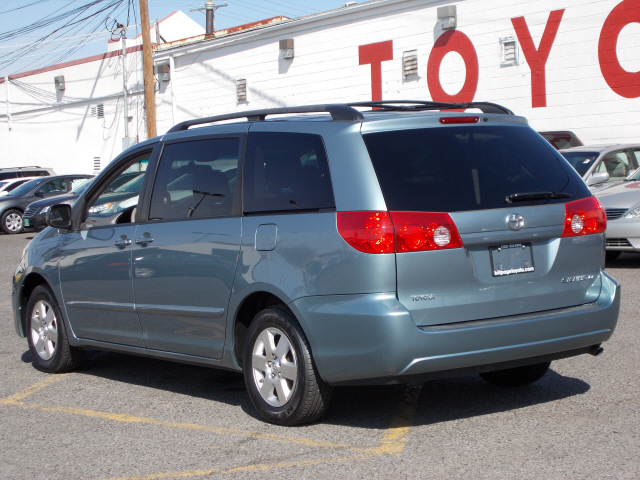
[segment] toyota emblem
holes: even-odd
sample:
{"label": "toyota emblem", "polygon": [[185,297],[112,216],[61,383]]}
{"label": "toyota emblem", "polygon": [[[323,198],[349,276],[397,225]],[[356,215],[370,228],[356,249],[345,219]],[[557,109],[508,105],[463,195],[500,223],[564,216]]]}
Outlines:
{"label": "toyota emblem", "polygon": [[522,215],[518,214],[512,214],[507,217],[507,224],[510,229],[515,231],[519,230],[524,226],[525,222],[524,218]]}

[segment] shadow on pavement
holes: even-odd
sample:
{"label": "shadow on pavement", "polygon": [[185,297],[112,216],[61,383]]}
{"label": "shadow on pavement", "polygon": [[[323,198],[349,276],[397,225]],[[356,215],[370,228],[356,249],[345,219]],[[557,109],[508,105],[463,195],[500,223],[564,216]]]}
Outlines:
{"label": "shadow on pavement", "polygon": [[635,253],[622,253],[617,259],[610,261],[606,261],[605,268],[626,269],[636,269],[640,268],[640,255]]}
{"label": "shadow on pavement", "polygon": [[[478,376],[468,376],[451,379],[429,381],[421,384],[382,386],[336,387],[331,406],[318,423],[340,425],[372,429],[387,429],[411,391],[417,398],[412,425],[425,425],[513,410],[554,401],[586,393],[591,387],[583,380],[563,376],[550,369],[545,376],[533,385],[512,389],[495,387],[485,382]],[[84,364],[79,374],[96,376],[117,382],[148,387],[235,406],[240,406],[247,415],[257,419],[261,419],[251,403],[245,389],[243,376],[239,373],[111,352],[88,350]],[[28,350],[21,358],[26,362],[31,359]]]}

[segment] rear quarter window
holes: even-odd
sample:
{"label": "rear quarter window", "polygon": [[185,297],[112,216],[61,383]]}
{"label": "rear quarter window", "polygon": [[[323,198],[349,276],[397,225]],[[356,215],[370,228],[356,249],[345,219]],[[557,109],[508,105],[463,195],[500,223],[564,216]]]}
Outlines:
{"label": "rear quarter window", "polygon": [[[513,207],[504,200],[514,193],[549,192],[569,193],[576,199],[591,195],[588,188],[569,164],[546,141],[530,128],[514,126],[464,126],[406,130],[371,133],[363,135],[389,210],[400,211],[452,212]],[[521,206],[566,202],[567,199],[520,201]]]}

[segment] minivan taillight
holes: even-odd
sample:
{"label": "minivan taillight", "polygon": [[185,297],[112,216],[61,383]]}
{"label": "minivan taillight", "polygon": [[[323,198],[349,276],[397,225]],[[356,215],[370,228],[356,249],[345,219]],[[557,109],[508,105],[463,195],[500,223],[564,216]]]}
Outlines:
{"label": "minivan taillight", "polygon": [[603,207],[596,197],[592,196],[584,199],[571,202],[565,204],[566,213],[563,237],[567,237],[592,234],[605,232],[606,228],[606,218],[605,211]]}
{"label": "minivan taillight", "polygon": [[462,240],[454,223],[449,214],[445,213],[413,212],[390,212],[391,218],[395,228],[396,248],[397,253],[404,252],[459,248],[463,246]]}
{"label": "minivan taillight", "polygon": [[395,243],[393,225],[388,212],[362,211],[355,212],[337,212],[337,225],[339,233],[351,246],[360,251],[367,253],[395,253]]}
{"label": "minivan taillight", "polygon": [[407,212],[384,212],[361,211],[357,212],[337,212],[337,224],[340,235],[353,247],[360,251],[368,253],[393,253],[459,248],[463,246],[462,240],[452,219],[447,213]]}

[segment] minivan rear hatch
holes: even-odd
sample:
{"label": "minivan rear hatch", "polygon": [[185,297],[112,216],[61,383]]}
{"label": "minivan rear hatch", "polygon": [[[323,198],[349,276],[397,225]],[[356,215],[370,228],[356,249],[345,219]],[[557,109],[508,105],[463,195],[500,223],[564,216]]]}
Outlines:
{"label": "minivan rear hatch", "polygon": [[[574,169],[541,137],[523,122],[488,121],[472,125],[434,125],[426,129],[423,121],[417,128],[409,128],[405,118],[402,128],[376,128],[375,122],[364,123],[362,132],[395,228],[411,228],[412,215],[419,219],[415,212],[445,212],[454,223],[463,247],[431,250],[407,251],[396,250],[398,300],[410,311],[417,325],[425,326],[509,316],[573,306],[591,302],[598,298],[600,287],[600,271],[603,255],[603,234],[563,236],[567,211],[565,204],[590,197],[591,193]],[[397,225],[400,218],[406,227]]]}

